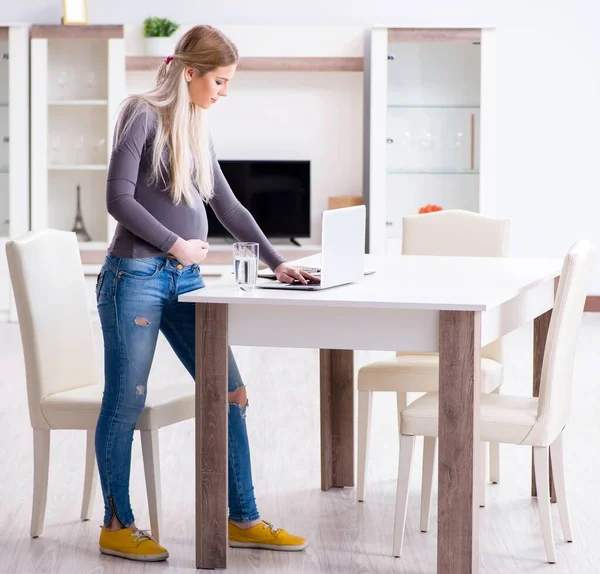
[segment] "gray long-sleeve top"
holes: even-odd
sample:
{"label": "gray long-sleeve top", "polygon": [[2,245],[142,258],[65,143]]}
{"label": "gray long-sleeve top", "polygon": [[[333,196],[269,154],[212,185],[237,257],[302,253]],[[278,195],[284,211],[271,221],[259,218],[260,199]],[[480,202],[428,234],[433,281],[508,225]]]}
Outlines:
{"label": "gray long-sleeve top", "polygon": [[[199,200],[194,207],[182,200],[177,206],[173,204],[168,190],[162,186],[149,184],[152,159],[152,138],[157,120],[156,111],[149,107],[147,111],[138,113],[123,141],[113,149],[108,171],[106,199],[108,211],[118,223],[114,237],[108,251],[112,256],[130,258],[165,256],[179,237],[183,239],[200,239],[206,241],[208,233],[208,224],[205,204]],[[239,241],[253,241],[259,243],[260,258],[272,269],[284,261],[267,239],[248,210],[238,201],[225,178],[213,152],[214,194],[209,204],[224,227]]]}

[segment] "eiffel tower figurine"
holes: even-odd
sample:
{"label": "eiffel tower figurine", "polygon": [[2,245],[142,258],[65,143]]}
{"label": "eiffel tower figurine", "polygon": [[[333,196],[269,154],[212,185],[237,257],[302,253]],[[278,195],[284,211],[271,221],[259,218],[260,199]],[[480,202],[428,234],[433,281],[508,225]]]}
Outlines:
{"label": "eiffel tower figurine", "polygon": [[74,225],[71,231],[75,233],[79,242],[89,242],[93,240],[86,229],[81,209],[81,192],[80,185],[77,185],[77,207]]}

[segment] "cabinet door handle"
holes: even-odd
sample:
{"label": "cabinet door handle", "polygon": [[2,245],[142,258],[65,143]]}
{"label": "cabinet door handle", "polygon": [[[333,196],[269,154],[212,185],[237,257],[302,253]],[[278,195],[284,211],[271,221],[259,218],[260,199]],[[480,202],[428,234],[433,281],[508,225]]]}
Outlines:
{"label": "cabinet door handle", "polygon": [[2,56],[1,56],[3,60],[8,60],[9,58],[9,53],[2,53]]}
{"label": "cabinet door handle", "polygon": [[471,166],[471,170],[475,170],[475,114],[471,114],[471,147],[470,152]]}
{"label": "cabinet door handle", "polygon": [[3,142],[5,143],[9,143],[9,136],[4,136],[3,138]]}
{"label": "cabinet door handle", "polygon": [[391,138],[387,138],[386,141],[387,144],[393,144],[394,142],[395,141]]}

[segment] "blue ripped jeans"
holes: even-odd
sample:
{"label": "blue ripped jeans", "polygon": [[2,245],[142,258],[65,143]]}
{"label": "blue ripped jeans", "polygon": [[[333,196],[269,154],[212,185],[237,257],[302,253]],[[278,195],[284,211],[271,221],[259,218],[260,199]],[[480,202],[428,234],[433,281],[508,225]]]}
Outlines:
{"label": "blue ripped jeans", "polygon": [[[104,339],[105,388],[95,436],[96,453],[105,507],[105,525],[109,525],[114,514],[123,527],[134,523],[129,494],[131,451],[134,430],[145,403],[147,382],[160,330],[191,376],[195,376],[195,305],[176,301],[179,295],[205,286],[198,265],[181,267],[176,261],[166,257],[134,258],[107,257],[97,279],[96,298]],[[259,518],[252,481],[249,446],[245,418],[246,407],[230,402],[228,421],[229,445],[228,466],[229,518],[238,522],[248,522]],[[229,350],[228,379],[228,391],[233,392],[244,385],[231,350]]]}

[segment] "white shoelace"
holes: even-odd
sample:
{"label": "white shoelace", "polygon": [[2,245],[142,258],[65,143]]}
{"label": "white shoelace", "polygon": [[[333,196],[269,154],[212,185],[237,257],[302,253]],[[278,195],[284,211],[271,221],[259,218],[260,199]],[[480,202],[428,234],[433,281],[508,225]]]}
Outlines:
{"label": "white shoelace", "polygon": [[143,541],[145,539],[156,541],[152,536],[145,531],[139,529],[134,532],[132,532],[130,536],[135,536],[134,541],[135,542]]}
{"label": "white shoelace", "polygon": [[273,524],[263,520],[264,525],[263,528],[263,529],[269,527],[272,535],[277,536],[280,530],[281,529],[275,529],[273,525]]}

